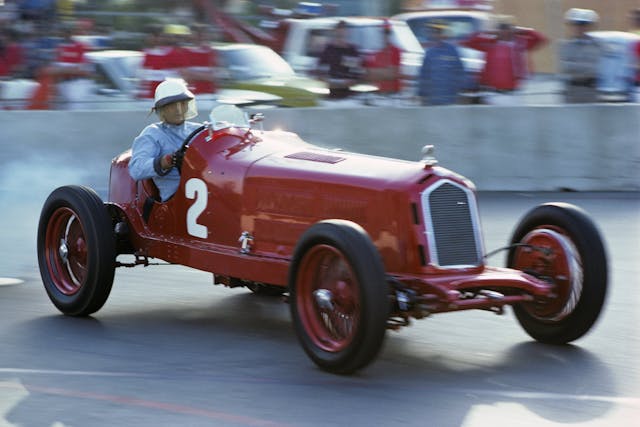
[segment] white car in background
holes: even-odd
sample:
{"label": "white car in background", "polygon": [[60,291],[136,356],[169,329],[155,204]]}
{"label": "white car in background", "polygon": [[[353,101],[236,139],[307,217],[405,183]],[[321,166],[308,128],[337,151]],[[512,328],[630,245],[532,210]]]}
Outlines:
{"label": "white car in background", "polygon": [[640,40],[640,35],[628,32],[616,31],[593,31],[587,33],[601,43],[603,53],[600,61],[597,88],[600,93],[599,97],[601,101],[610,102],[623,102],[634,101],[636,97],[634,83],[637,60],[635,49]]}
{"label": "white car in background", "polygon": [[348,23],[347,36],[349,41],[355,45],[360,53],[366,56],[380,50],[384,45],[384,34],[382,29],[386,24],[391,26],[391,39],[394,45],[401,50],[401,72],[412,79],[417,76],[422,62],[424,50],[407,24],[401,21],[382,18],[352,17],[323,17],[307,19],[286,19],[282,25],[286,28],[286,33],[280,54],[293,68],[296,72],[304,74],[312,74],[318,67],[318,61],[324,47],[332,38],[334,29],[338,22],[343,21]]}

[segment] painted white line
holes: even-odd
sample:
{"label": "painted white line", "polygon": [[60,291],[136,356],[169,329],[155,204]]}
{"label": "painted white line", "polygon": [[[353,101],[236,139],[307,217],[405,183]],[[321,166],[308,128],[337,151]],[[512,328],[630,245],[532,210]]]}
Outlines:
{"label": "painted white line", "polygon": [[78,376],[87,376],[110,377],[148,377],[150,375],[133,373],[123,372],[86,371],[79,371],[57,370],[35,369],[11,368],[0,368],[0,373],[19,374],[51,375]]}
{"label": "painted white line", "polygon": [[464,390],[468,393],[482,395],[490,395],[503,397],[509,399],[521,399],[544,400],[557,400],[588,401],[631,405],[634,406],[640,406],[640,397],[618,396],[583,395],[541,392],[515,391],[472,390]]}
{"label": "painted white line", "polygon": [[12,278],[0,277],[0,286],[6,286],[17,285],[23,283],[24,283],[23,280]]}
{"label": "painted white line", "polygon": [[9,422],[7,418],[8,414],[24,399],[29,395],[29,393],[19,380],[14,380],[10,381],[0,381],[0,427],[11,427],[16,426]]}

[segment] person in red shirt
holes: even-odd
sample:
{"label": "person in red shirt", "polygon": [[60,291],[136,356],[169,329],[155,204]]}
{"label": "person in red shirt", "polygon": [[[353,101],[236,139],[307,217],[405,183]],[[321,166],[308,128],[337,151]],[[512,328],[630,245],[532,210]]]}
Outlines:
{"label": "person in red shirt", "polygon": [[187,62],[180,72],[182,78],[189,82],[189,87],[195,95],[212,94],[216,92],[215,75],[216,59],[215,50],[211,47],[206,27],[200,26],[194,27],[194,40],[193,44],[185,48],[186,52]]}
{"label": "person in red shirt", "polygon": [[533,29],[516,27],[509,23],[505,22],[499,24],[498,30],[495,34],[485,33],[477,33],[467,40],[462,42],[464,46],[485,52],[485,64],[480,76],[479,84],[488,89],[499,92],[511,92],[519,88],[521,81],[529,76],[529,61],[527,53],[544,45],[547,41],[546,37]]}
{"label": "person in red shirt", "polygon": [[0,30],[0,78],[7,77],[14,77],[21,72],[24,67],[24,54],[23,49],[17,39],[16,35],[13,31],[6,29],[8,30]]}
{"label": "person in red shirt", "polygon": [[80,42],[73,40],[74,28],[70,26],[64,30],[64,40],[56,46],[55,58],[49,72],[54,76],[57,82],[57,90],[61,100],[65,103],[64,108],[73,109],[81,108],[83,103],[89,98],[93,86],[93,82],[91,78],[92,72],[92,67],[85,55],[87,48]]}
{"label": "person in red shirt", "polygon": [[384,40],[385,46],[366,60],[365,65],[369,82],[377,86],[379,94],[393,94],[401,91],[401,73],[400,69],[401,59],[401,50],[392,43],[391,36],[391,28],[387,25],[384,26]]}
{"label": "person in red shirt", "polygon": [[161,32],[152,34],[149,40],[150,46],[144,49],[144,58],[140,78],[140,83],[138,95],[142,98],[153,98],[154,96],[156,87],[167,78],[181,78],[180,69],[186,67],[189,62],[189,56],[186,49],[183,46],[187,37],[191,34],[189,28],[183,25],[171,24],[165,26]]}

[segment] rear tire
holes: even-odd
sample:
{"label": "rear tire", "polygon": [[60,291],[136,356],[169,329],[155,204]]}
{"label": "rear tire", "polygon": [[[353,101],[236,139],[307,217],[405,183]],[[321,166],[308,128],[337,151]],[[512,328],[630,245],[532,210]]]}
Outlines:
{"label": "rear tire", "polygon": [[553,344],[563,344],[576,340],[588,332],[600,315],[605,300],[607,289],[607,258],[601,236],[595,225],[586,212],[575,206],[564,203],[548,203],[536,207],[524,216],[515,230],[511,240],[511,245],[519,243],[531,246],[514,247],[509,252],[507,262],[508,267],[524,271],[556,285],[554,299],[521,304],[514,306],[515,315],[526,332],[533,338],[541,342]]}
{"label": "rear tire", "polygon": [[316,223],[303,234],[296,247],[289,276],[290,308],[296,333],[306,353],[318,366],[327,371],[339,374],[349,374],[368,365],[378,354],[383,344],[389,312],[389,291],[381,258],[377,250],[364,230],[355,223],[339,220],[329,220]]}
{"label": "rear tire", "polygon": [[116,253],[116,244],[111,219],[100,197],[90,188],[79,186],[65,186],[54,190],[45,202],[40,216],[37,245],[39,268],[46,292],[53,303],[62,313],[74,316],[87,316],[99,310],[108,298],[114,278]]}

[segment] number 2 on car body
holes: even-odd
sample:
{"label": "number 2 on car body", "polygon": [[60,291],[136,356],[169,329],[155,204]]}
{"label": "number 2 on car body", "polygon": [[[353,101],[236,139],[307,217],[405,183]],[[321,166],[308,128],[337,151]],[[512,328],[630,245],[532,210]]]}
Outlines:
{"label": "number 2 on car body", "polygon": [[189,208],[187,212],[187,231],[189,235],[203,239],[208,237],[208,231],[207,227],[197,222],[199,216],[206,210],[208,194],[206,184],[203,180],[196,178],[190,178],[185,185],[185,196],[189,199],[195,199],[195,201]]}

